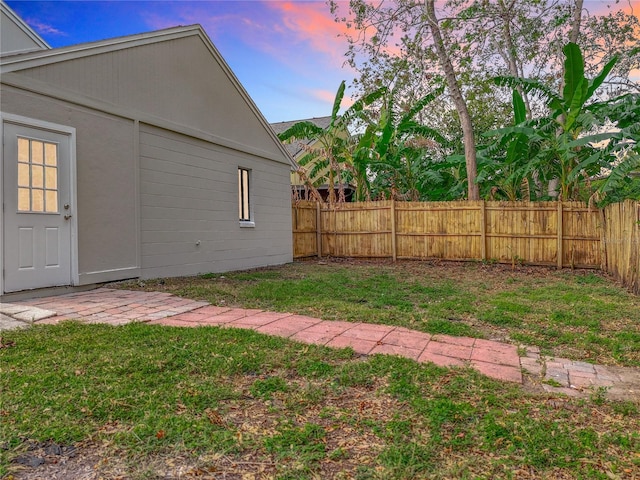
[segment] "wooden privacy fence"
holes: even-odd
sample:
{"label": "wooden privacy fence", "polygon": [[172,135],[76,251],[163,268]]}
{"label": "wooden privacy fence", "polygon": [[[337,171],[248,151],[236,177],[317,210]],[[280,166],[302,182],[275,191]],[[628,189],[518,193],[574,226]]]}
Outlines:
{"label": "wooden privacy fence", "polygon": [[622,203],[613,204],[604,208],[602,213],[604,225],[602,239],[604,253],[603,257],[602,268],[616,277],[636,294],[640,294],[640,202],[628,200]]}
{"label": "wooden privacy fence", "polygon": [[638,251],[640,238],[638,223],[640,212],[640,204],[632,201],[611,205],[602,210],[589,208],[581,202],[496,202],[474,201],[448,202],[402,202],[388,201],[339,204],[332,208],[315,202],[299,201],[292,205],[294,258],[315,256],[354,257],[382,257],[400,259],[480,260],[577,268],[604,268],[637,290],[639,264]]}

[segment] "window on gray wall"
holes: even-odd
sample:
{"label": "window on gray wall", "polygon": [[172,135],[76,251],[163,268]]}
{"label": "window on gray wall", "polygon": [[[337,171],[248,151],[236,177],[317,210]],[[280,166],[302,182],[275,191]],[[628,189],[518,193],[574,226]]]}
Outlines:
{"label": "window on gray wall", "polygon": [[250,201],[250,171],[251,170],[239,167],[238,170],[239,202],[239,220],[242,222],[251,222]]}

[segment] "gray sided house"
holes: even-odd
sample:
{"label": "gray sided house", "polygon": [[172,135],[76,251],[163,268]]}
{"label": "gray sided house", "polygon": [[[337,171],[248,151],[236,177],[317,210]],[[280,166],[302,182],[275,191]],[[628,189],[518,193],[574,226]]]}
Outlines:
{"label": "gray sided house", "polygon": [[53,286],[79,286],[130,278],[150,278],[225,271],[292,262],[291,210],[289,193],[291,158],[200,26],[180,27],[53,50],[1,1],[0,109],[2,137],[0,197],[4,207],[0,213],[0,294]]}

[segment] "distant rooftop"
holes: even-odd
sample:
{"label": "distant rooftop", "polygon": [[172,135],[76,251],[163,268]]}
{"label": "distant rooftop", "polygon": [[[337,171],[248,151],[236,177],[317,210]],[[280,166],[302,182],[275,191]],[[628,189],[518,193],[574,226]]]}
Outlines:
{"label": "distant rooftop", "polygon": [[323,117],[317,117],[305,119],[296,120],[280,122],[270,124],[277,135],[285,131],[289,128],[297,123],[304,122],[310,122],[321,128],[327,128],[331,121],[331,116],[327,116]]}
{"label": "distant rooftop", "polygon": [[[310,122],[319,127],[325,129],[331,124],[331,116],[326,116],[324,117],[318,117],[288,121],[273,123],[270,124],[276,134],[279,135],[294,125],[301,122]],[[284,145],[291,156],[295,158],[304,148],[304,146],[308,145],[313,141],[302,139],[296,139],[295,141]]]}

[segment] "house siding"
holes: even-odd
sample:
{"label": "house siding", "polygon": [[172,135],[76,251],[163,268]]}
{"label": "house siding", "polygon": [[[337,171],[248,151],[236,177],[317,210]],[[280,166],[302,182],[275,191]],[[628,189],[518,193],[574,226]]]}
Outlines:
{"label": "house siding", "polygon": [[218,136],[243,145],[248,143],[283,162],[287,161],[271,135],[258,120],[248,101],[228,78],[225,68],[209,50],[200,36],[195,34],[177,39],[169,39],[151,44],[141,45],[31,68],[20,70],[20,75],[114,105],[123,105],[133,110],[204,132],[213,132]]}
{"label": "house siding", "polygon": [[79,285],[137,276],[138,261],[137,186],[137,172],[135,146],[135,126],[133,121],[85,108],[5,85],[0,85],[0,111],[76,128],[76,186],[78,205],[72,205],[71,212],[77,216],[78,263]]}
{"label": "house siding", "polygon": [[[72,252],[72,285],[84,285],[138,277],[147,278],[218,272],[285,263],[293,261],[289,183],[290,160],[262,115],[199,27],[182,27],[74,47],[28,53],[3,59],[0,87],[0,109],[14,120],[30,119],[44,127],[46,122],[74,131],[76,159],[74,184],[77,202],[69,211],[78,225],[71,224],[72,238],[78,252]],[[239,223],[237,167],[251,169],[251,198],[254,226]]]}
{"label": "house siding", "polygon": [[12,20],[3,9],[0,13],[0,53],[5,54],[12,54],[37,50],[42,49],[43,46],[31,37]]}
{"label": "house siding", "polygon": [[[288,180],[289,165],[254,156],[149,125],[140,124],[140,163],[141,277],[146,278],[219,272],[292,262],[291,219]],[[251,196],[255,228],[241,228],[238,218],[237,170],[239,166],[251,169],[252,181]]]}

